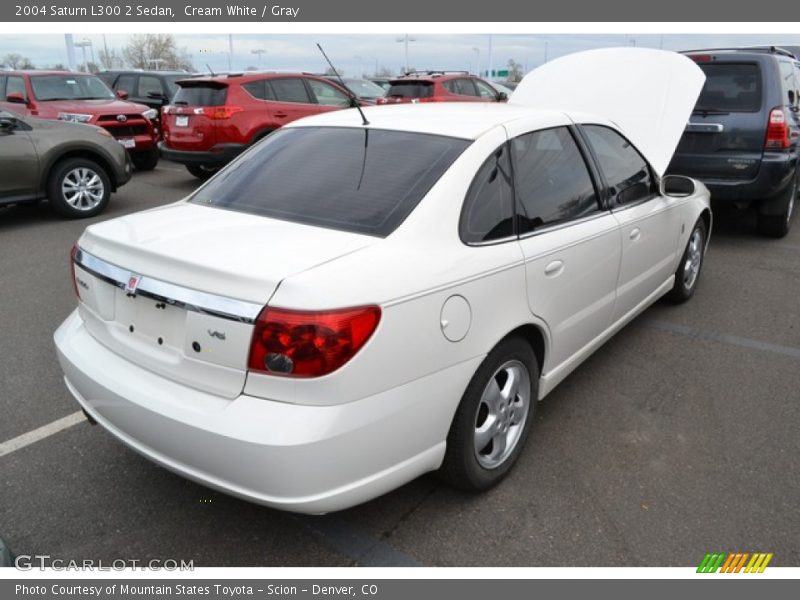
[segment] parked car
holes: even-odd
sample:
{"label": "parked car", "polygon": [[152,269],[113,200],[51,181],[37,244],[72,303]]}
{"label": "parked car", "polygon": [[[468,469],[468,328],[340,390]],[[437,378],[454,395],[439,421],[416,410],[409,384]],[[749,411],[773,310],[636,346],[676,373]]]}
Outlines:
{"label": "parked car", "polygon": [[700,178],[709,188],[716,205],[755,206],[758,212],[758,228],[763,235],[782,238],[790,229],[798,188],[798,137],[800,133],[800,64],[791,53],[775,47],[765,48],[700,50],[686,53],[706,74],[706,82],[668,171]]}
{"label": "parked car", "polygon": [[[695,291],[711,226],[708,191],[702,183],[680,176],[661,178],[702,86],[703,75],[693,62],[676,53],[630,48],[582,53],[557,59],[526,76],[510,104],[410,105],[364,108],[367,124],[354,109],[291,122],[243,155],[183,202],[89,226],[72,252],[79,307],[54,334],[65,383],[90,418],[149,459],[199,482],[246,499],[292,511],[317,513],[341,509],[378,496],[428,471],[439,469],[449,482],[478,491],[500,482],[520,455],[539,401],[621,327],[662,296],[685,302]],[[633,86],[606,85],[627,78],[638,83]]]}
{"label": "parked car", "polygon": [[369,78],[369,80],[382,88],[385,92],[391,87],[390,80],[391,79],[378,77],[372,77],[374,78]]}
{"label": "parked car", "polygon": [[466,72],[426,71],[424,72],[412,72],[404,76],[390,81],[390,87],[383,98],[377,100],[377,104],[388,104],[414,102],[473,102],[477,101],[492,102],[499,102],[507,100],[506,94],[497,91],[486,81]]}
{"label": "parked car", "polygon": [[0,108],[16,111],[22,115],[92,124],[105,128],[128,150],[137,170],[151,170],[158,164],[157,142],[158,134],[151,121],[158,115],[154,109],[118,98],[103,81],[94,75],[61,71],[30,71],[0,72]]}
{"label": "parked car", "polygon": [[178,89],[176,80],[188,78],[190,74],[184,71],[156,71],[134,70],[108,70],[96,73],[112,90],[123,95],[129,100],[148,106],[159,111],[164,106],[171,103]]}
{"label": "parked car", "polygon": [[[351,77],[343,77],[342,80],[347,89],[364,104],[375,104],[377,100],[385,95],[385,89],[378,85],[367,79]],[[330,81],[341,85],[340,78],[334,75],[325,75],[324,77]]]}
{"label": "parked car", "polygon": [[162,110],[163,140],[159,145],[162,157],[185,165],[190,174],[202,179],[206,179],[250,146],[280,127],[299,118],[352,106],[351,93],[322,77],[300,73],[268,73],[260,72],[198,77],[178,81],[179,89],[171,105]]}
{"label": "parked car", "polygon": [[0,178],[0,205],[17,204],[48,199],[52,209],[62,216],[74,218],[91,217],[101,212],[109,202],[111,193],[130,179],[132,170],[130,159],[122,146],[102,127],[24,117],[14,112],[0,109],[0,162],[3,174]]}

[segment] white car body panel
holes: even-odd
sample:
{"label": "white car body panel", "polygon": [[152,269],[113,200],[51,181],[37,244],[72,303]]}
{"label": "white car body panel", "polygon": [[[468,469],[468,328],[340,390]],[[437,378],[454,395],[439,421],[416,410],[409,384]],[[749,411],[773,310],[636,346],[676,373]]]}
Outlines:
{"label": "white car body panel", "polygon": [[605,48],[570,54],[543,64],[526,75],[517,87],[509,100],[511,105],[597,114],[613,122],[644,155],[660,177],[664,174],[705,81],[704,73],[692,60],[678,53],[647,48]]}
{"label": "white car body panel", "polygon": [[[196,481],[263,504],[300,512],[328,512],[369,500],[441,465],[451,421],[470,379],[487,354],[510,332],[521,331],[540,347],[540,399],[615,332],[671,288],[677,263],[695,222],[709,211],[707,190],[699,182],[691,197],[652,199],[622,210],[603,210],[590,218],[496,243],[469,245],[460,240],[458,224],[465,196],[482,162],[511,137],[533,130],[585,123],[610,124],[606,118],[569,111],[536,110],[522,106],[463,104],[402,105],[364,109],[372,127],[469,138],[473,140],[397,229],[385,238],[335,231],[184,202],[91,226],[79,242],[80,249],[107,278],[78,266],[80,306],[57,331],[54,339],[68,388],[92,417],[137,452]],[[380,324],[363,348],[342,367],[322,377],[298,378],[248,371],[247,363],[253,316],[264,305],[296,310],[322,310],[373,304],[381,307]],[[361,127],[356,111],[338,111],[294,122],[290,127]],[[142,292],[133,297],[118,284],[131,274],[140,275]],[[174,292],[180,301],[159,309],[153,289]],[[257,155],[254,147],[219,175]],[[223,314],[201,309],[223,306]],[[224,310],[245,316],[237,320]]]}

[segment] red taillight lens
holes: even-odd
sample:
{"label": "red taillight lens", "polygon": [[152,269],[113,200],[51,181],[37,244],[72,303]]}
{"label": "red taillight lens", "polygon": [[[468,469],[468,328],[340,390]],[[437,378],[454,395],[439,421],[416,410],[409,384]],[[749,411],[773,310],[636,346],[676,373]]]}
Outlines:
{"label": "red taillight lens", "polygon": [[785,149],[790,147],[790,131],[786,115],[783,108],[775,108],[770,111],[765,144],[765,149]]}
{"label": "red taillight lens", "polygon": [[212,117],[213,119],[222,120],[231,118],[235,114],[244,110],[244,108],[239,106],[221,106],[213,108]]}
{"label": "red taillight lens", "polygon": [[689,58],[698,63],[704,63],[713,61],[713,55],[702,54],[700,55],[689,55]]}
{"label": "red taillight lens", "polygon": [[264,307],[256,322],[251,345],[248,366],[250,370],[285,376],[302,377],[314,377],[328,374],[341,367],[353,357],[369,339],[377,327],[382,312],[378,306],[361,307],[326,311],[298,311],[279,308]]}
{"label": "red taillight lens", "polygon": [[79,295],[77,280],[75,272],[75,262],[78,251],[78,246],[76,242],[73,246],[70,252],[70,260],[69,264],[70,272],[70,276],[72,283],[73,289],[76,296],[80,299],[80,293]]}

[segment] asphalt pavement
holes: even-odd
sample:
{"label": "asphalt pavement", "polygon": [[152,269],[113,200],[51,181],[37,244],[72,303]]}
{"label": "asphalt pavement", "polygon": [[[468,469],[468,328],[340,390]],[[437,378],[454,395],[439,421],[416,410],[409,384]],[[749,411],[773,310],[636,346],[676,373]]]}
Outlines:
{"label": "asphalt pavement", "polygon": [[[234,499],[180,478],[128,450],[100,428],[81,422],[0,456],[0,535],[17,554],[46,554],[67,560],[163,559],[192,560],[198,566],[697,566],[707,552],[773,552],[772,566],[800,566],[800,218],[784,240],[761,239],[754,231],[753,214],[717,214],[712,240],[695,297],[683,306],[656,304],[607,343],[540,404],[528,444],[509,478],[490,492],[475,496],[454,490],[430,474],[358,508],[315,518],[289,514]],[[178,165],[162,162],[154,172],[136,173],[100,217],[87,221],[65,221],[51,214],[46,204],[0,209],[0,445],[74,413],[79,408],[64,387],[51,338],[54,330],[76,305],[68,270],[69,250],[87,224],[181,199],[199,183]]]}

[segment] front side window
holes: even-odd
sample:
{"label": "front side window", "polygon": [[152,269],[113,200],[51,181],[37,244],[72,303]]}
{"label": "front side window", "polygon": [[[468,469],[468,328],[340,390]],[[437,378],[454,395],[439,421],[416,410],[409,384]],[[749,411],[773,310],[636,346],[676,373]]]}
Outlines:
{"label": "front side window", "polygon": [[191,198],[192,202],[298,223],[383,237],[395,230],[470,143],[464,139],[409,132],[339,127],[291,127],[278,130],[212,179]]}
{"label": "front side window", "polygon": [[474,83],[478,90],[479,94],[481,98],[488,99],[497,100],[498,96],[497,92],[490,86],[484,82],[479,80],[474,80]]}
{"label": "front side window", "polygon": [[138,92],[138,97],[149,98],[151,93],[155,95],[162,95],[163,92],[160,80],[156,77],[152,76],[142,75],[139,77]]}
{"label": "front side window", "polygon": [[598,198],[586,164],[568,128],[561,127],[526,134],[511,140],[511,146],[517,203],[519,234],[523,235],[545,226],[578,219],[593,214],[599,210]]}
{"label": "front side window", "polygon": [[307,80],[310,86],[318,104],[326,106],[334,106],[345,107],[351,104],[350,98],[342,92],[331,85],[315,80]]}
{"label": "front side window", "polygon": [[598,125],[587,125],[582,127],[584,133],[593,150],[605,178],[608,189],[610,202],[620,205],[631,204],[652,197],[655,191],[654,182],[647,163],[631,143],[617,132],[607,127]]}
{"label": "front side window", "polygon": [[493,152],[480,168],[472,182],[465,199],[459,228],[462,241],[466,243],[476,243],[489,242],[509,237],[514,233],[513,221],[514,217],[512,180],[509,155],[507,145],[504,144]]}
{"label": "front side window", "polygon": [[22,96],[27,102],[27,93],[24,80],[22,77],[16,76],[8,76],[7,83],[6,92],[6,96],[7,96],[13,93],[17,93],[22,94]]}
{"label": "front side window", "polygon": [[297,103],[313,103],[309,97],[303,80],[298,78],[278,78],[270,81],[271,86],[278,101],[282,102]]}
{"label": "front side window", "polygon": [[115,85],[114,89],[127,92],[127,93],[132,94],[135,88],[135,76],[123,74],[119,76]]}

